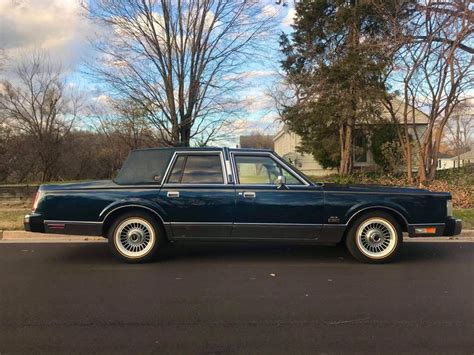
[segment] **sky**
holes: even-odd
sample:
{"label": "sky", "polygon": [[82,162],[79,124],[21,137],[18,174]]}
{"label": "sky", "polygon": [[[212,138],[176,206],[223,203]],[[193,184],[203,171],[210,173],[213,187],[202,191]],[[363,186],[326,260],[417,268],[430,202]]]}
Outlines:
{"label": "sky", "polygon": [[[90,57],[93,53],[88,41],[96,30],[90,22],[83,16],[85,11],[81,6],[81,0],[0,0],[0,47],[11,63],[28,51],[40,49],[45,50],[72,73],[72,83],[97,96],[101,95],[94,83],[87,77],[81,74],[81,67],[84,59]],[[277,79],[276,75],[279,69],[278,43],[269,44],[270,53],[275,56],[274,60],[270,59],[266,62],[248,63],[243,69],[246,82],[246,90],[237,94],[246,106],[247,115],[238,122],[240,128],[235,134],[245,134],[253,130],[258,130],[270,133],[275,133],[281,125],[274,120],[277,116],[272,99],[268,94]],[[287,2],[287,6],[281,6],[270,0],[260,0],[264,3],[264,11],[277,16],[279,23],[280,31],[290,32],[294,14],[294,6],[291,0]]]}

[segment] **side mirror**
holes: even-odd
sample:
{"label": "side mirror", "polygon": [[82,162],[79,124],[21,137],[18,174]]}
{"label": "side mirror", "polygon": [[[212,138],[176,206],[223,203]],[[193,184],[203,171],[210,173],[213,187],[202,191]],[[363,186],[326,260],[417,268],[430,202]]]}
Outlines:
{"label": "side mirror", "polygon": [[286,184],[286,180],[285,176],[280,176],[282,175],[278,176],[276,180],[275,179],[275,184],[279,187],[281,187],[285,185]]}

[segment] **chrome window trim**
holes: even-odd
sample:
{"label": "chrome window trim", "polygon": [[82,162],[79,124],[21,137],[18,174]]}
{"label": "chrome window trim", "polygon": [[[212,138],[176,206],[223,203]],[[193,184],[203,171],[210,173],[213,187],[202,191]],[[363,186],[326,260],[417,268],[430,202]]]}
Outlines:
{"label": "chrome window trim", "polygon": [[235,183],[234,174],[232,166],[230,159],[226,159],[225,162],[226,170],[226,174],[228,177],[228,181],[233,184]]}
{"label": "chrome window trim", "polygon": [[276,186],[272,184],[241,184],[238,174],[235,158],[236,155],[259,156],[265,156],[269,157],[277,162],[281,165],[294,177],[302,183],[301,185],[289,184],[285,186],[291,186],[295,187],[300,186],[310,186],[309,182],[302,177],[287,164],[276,156],[276,155],[271,152],[247,152],[231,151],[230,153],[232,160],[232,165],[233,165],[235,185],[244,186]]}
{"label": "chrome window trim", "polygon": [[[198,187],[223,186],[228,185],[227,174],[222,150],[220,151],[201,151],[197,150],[187,151],[182,151],[176,150],[173,155],[167,168],[164,175],[162,187],[185,187],[200,186]],[[175,162],[179,155],[219,155],[221,164],[223,183],[213,183],[211,184],[207,183],[203,184],[195,183],[186,184],[176,183],[168,183],[168,181],[171,171],[174,166]]]}

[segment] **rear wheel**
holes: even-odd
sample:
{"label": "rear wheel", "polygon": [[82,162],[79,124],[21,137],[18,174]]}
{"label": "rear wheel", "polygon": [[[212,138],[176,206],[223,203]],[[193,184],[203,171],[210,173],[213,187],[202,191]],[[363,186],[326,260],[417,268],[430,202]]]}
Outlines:
{"label": "rear wheel", "polygon": [[391,215],[381,212],[371,212],[360,217],[353,223],[348,231],[346,241],[346,245],[350,253],[357,259],[362,262],[371,263],[385,263],[390,261],[397,256],[401,247],[403,240],[403,236],[401,228],[399,224]]}
{"label": "rear wheel", "polygon": [[114,255],[125,262],[134,263],[146,262],[152,258],[157,252],[159,248],[163,243],[165,239],[163,230],[153,217],[146,213],[145,212],[128,212],[118,217],[111,226],[108,232],[108,240],[109,246]]}

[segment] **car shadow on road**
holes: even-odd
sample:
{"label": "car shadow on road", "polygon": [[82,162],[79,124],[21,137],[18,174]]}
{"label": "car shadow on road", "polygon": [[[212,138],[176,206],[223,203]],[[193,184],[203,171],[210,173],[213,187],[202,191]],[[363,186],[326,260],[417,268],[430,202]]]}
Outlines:
{"label": "car shadow on road", "polygon": [[[285,244],[267,245],[256,243],[177,243],[166,247],[149,263],[164,263],[169,264],[177,262],[181,263],[192,262],[236,262],[279,262],[283,261],[290,262],[294,261],[303,262],[328,263],[355,262],[348,252],[341,246],[290,245]],[[118,259],[114,258],[105,243],[88,243],[74,244],[70,243],[66,249],[62,248],[51,255],[55,262],[76,263],[92,263],[105,264],[122,263]]]}
{"label": "car shadow on road", "polygon": [[[337,264],[359,264],[347,251],[342,245],[332,246],[298,245],[274,245],[234,243],[202,243],[196,244],[181,243],[167,247],[152,263],[163,263],[167,264],[193,262],[237,263],[256,262],[285,262]],[[472,258],[474,247],[474,243],[456,243],[424,242],[422,243],[405,243],[400,255],[394,263],[399,263],[438,262],[455,258],[459,260]],[[56,261],[71,263],[84,263],[113,264],[122,263],[111,255],[106,244],[100,243],[84,244],[70,244],[66,250],[61,250],[54,254]]]}

